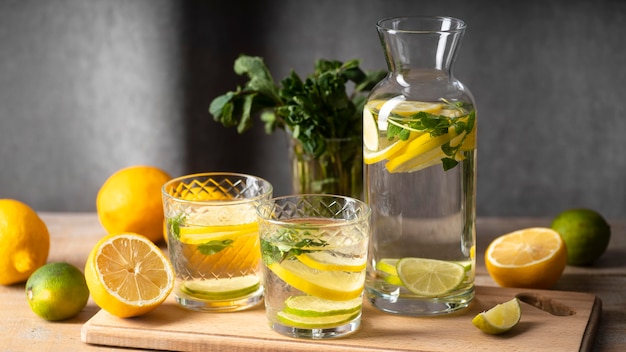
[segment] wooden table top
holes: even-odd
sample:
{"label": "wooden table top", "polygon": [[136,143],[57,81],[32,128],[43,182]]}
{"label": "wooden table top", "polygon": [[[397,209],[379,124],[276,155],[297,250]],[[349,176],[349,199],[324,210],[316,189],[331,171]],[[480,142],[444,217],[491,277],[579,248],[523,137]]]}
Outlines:
{"label": "wooden table top", "polygon": [[[586,292],[597,296],[602,302],[602,311],[600,324],[593,346],[593,351],[626,351],[626,247],[626,220],[609,220],[612,230],[612,235],[608,250],[592,267],[567,267],[562,277],[553,289],[567,291]],[[91,299],[81,313],[72,319],[60,322],[48,322],[35,315],[30,309],[26,300],[23,283],[10,286],[0,286],[0,350],[7,351],[31,350],[40,351],[91,351],[128,350],[84,344],[81,340],[81,326],[100,310]],[[51,244],[48,262],[64,261],[73,264],[82,270],[90,250],[105,233],[99,223],[95,213],[40,213],[41,217],[48,226],[51,236]],[[522,228],[538,226],[549,226],[549,219],[533,218],[479,218],[477,222],[477,253],[482,254],[490,241],[499,235]],[[483,256],[478,254],[476,284],[484,286],[496,286],[485,270]],[[546,350],[550,350],[550,346],[546,346]]]}

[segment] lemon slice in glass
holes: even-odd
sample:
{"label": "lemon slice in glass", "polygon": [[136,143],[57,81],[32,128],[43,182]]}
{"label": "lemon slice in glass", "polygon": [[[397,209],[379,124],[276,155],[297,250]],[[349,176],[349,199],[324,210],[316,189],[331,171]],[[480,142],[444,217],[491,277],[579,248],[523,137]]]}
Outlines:
{"label": "lemon slice in glass", "polygon": [[452,291],[462,283],[465,277],[465,268],[458,263],[439,260],[419,258],[402,258],[397,262],[396,269],[399,277],[406,288],[415,294],[426,297],[437,297]]}
{"label": "lemon slice in glass", "polygon": [[240,236],[247,235],[258,232],[258,222],[253,222],[253,223],[230,225],[203,226],[185,227],[181,226],[179,229],[180,241],[189,244],[199,244],[206,243],[210,241],[214,241],[233,240]]}
{"label": "lemon slice in glass", "polygon": [[330,251],[317,251],[319,252],[303,253],[297,257],[302,263],[311,268],[324,271],[339,271],[358,272],[363,270],[366,266],[365,258],[356,258],[341,256],[339,256]]}
{"label": "lemon slice in glass", "polygon": [[325,299],[334,300],[347,300],[360,297],[363,289],[364,279],[365,274],[363,271],[358,273],[341,271],[322,271],[310,268],[298,260],[286,260],[280,263],[276,262],[268,265],[268,268],[289,285],[305,293]]}
{"label": "lemon slice in glass", "polygon": [[500,334],[509,331],[516,325],[517,325],[521,318],[521,310],[519,302],[517,298],[513,298],[512,300],[499,304],[488,310],[480,313],[475,316],[472,321],[473,324],[482,331],[489,334]]}

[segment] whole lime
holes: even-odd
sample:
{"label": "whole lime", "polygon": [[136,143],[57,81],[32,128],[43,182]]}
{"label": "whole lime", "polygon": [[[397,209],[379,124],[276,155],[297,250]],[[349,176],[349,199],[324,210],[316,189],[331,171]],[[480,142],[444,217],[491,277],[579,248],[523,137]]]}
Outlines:
{"label": "whole lime", "polygon": [[89,292],[84,275],[81,271],[71,264],[62,262],[46,264],[35,271],[28,279],[26,283],[26,294],[28,302],[33,312],[44,319],[54,321],[68,319],[78,314],[85,306],[89,297]]}
{"label": "whole lime", "polygon": [[601,256],[606,250],[608,246],[610,238],[610,227],[602,215],[593,210],[587,209],[572,209],[561,212],[553,221],[551,227],[555,230],[560,233],[566,244],[568,255],[568,264],[580,266],[589,265]]}

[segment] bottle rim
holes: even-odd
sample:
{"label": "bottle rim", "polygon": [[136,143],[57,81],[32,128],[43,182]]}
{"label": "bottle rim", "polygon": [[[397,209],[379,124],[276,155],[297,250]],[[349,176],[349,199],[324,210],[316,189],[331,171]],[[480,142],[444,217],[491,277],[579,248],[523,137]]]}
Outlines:
{"label": "bottle rim", "polygon": [[461,32],[465,30],[467,26],[463,20],[457,18],[446,16],[403,16],[399,17],[391,17],[379,20],[376,25],[379,30],[396,33],[414,33],[418,34],[431,33],[448,33]]}

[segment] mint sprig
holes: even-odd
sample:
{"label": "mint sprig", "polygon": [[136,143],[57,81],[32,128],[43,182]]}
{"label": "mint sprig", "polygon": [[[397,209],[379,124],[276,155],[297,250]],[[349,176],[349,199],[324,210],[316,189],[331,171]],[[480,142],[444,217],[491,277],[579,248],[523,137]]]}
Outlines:
{"label": "mint sprig", "polygon": [[262,259],[266,265],[269,265],[276,262],[280,263],[285,260],[296,257],[304,253],[309,253],[319,251],[319,250],[306,249],[309,247],[323,247],[328,245],[328,242],[321,240],[316,240],[311,238],[311,233],[307,230],[285,229],[270,241],[262,239],[261,244]]}

